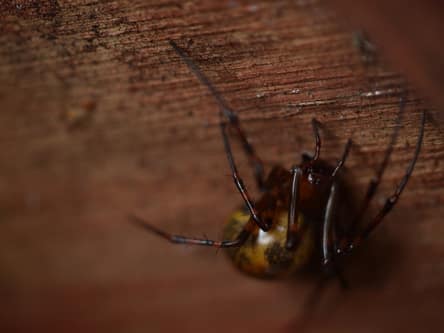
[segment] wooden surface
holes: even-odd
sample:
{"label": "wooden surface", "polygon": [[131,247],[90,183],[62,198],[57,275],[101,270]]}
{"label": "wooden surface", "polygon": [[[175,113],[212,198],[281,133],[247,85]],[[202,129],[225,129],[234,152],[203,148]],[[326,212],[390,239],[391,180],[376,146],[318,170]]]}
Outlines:
{"label": "wooden surface", "polygon": [[[401,71],[411,80],[415,82],[422,95],[433,100],[433,104],[441,109],[444,107],[444,96],[442,92],[444,88],[444,48],[440,42],[444,24],[443,16],[444,10],[444,5],[443,1],[430,0],[412,1],[407,4],[401,0],[386,1],[382,0],[362,1],[358,4],[351,0],[332,0],[331,2],[345,20],[354,26],[362,27],[373,37],[373,41],[377,43],[380,51],[384,53],[393,68]],[[444,116],[440,115],[440,122],[444,121]]]}
{"label": "wooden surface", "polygon": [[[216,254],[214,249],[173,246],[129,224],[126,216],[133,212],[168,230],[193,236],[219,237],[224,222],[241,201],[232,183],[217,125],[217,109],[215,103],[166,42],[172,38],[192,55],[239,115],[249,136],[268,166],[279,162],[289,167],[299,161],[301,152],[313,150],[310,118],[315,117],[324,124],[322,157],[335,162],[348,136],[355,142],[346,170],[360,198],[379,163],[394,126],[403,79],[382,64],[374,63],[353,44],[354,29],[319,3],[308,1],[271,1],[267,2],[209,1],[175,3],[168,1],[71,1],[67,2],[47,1],[2,1],[0,25],[0,326],[1,332],[164,332],[168,331],[349,332],[411,332],[439,330],[443,323],[442,310],[444,305],[443,142],[440,124],[427,122],[423,149],[415,171],[399,203],[366,245],[352,258],[346,272],[352,288],[343,293],[334,282],[328,286],[313,309],[305,304],[315,285],[313,275],[285,281],[259,281],[242,275],[232,268],[223,253]],[[420,111],[425,107],[412,84],[400,137],[373,209],[373,213],[400,179],[412,154],[418,130]],[[243,177],[253,192],[253,184],[246,161],[236,145],[235,152]]]}

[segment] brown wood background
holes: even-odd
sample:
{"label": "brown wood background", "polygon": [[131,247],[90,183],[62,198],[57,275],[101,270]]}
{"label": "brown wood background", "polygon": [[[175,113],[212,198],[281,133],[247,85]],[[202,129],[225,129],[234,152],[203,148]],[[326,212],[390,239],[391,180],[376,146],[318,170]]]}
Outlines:
{"label": "brown wood background", "polygon": [[[313,289],[315,277],[306,276],[286,281],[260,281],[241,275],[230,266],[223,253],[216,254],[214,249],[173,246],[129,224],[126,216],[133,212],[168,230],[189,235],[219,238],[223,223],[241,201],[231,181],[217,125],[217,108],[211,97],[169,47],[167,39],[173,39],[186,48],[237,111],[254,145],[267,164],[282,163],[289,167],[298,162],[300,154],[313,148],[310,120],[314,116],[325,125],[323,156],[334,163],[349,136],[356,142],[346,168],[360,198],[383,155],[397,116],[399,92],[406,81],[384,63],[384,55],[378,63],[355,47],[353,37],[358,28],[341,8],[338,15],[321,3],[310,1],[88,1],[16,1],[1,2],[0,37],[0,326],[1,332],[111,332],[220,331],[300,332],[353,332],[411,332],[439,330],[443,323],[442,310],[444,305],[443,140],[439,122],[428,121],[423,149],[415,171],[399,203],[369,242],[353,257],[345,272],[353,288],[344,293],[332,282],[313,309],[307,309],[305,302]],[[413,82],[400,137],[373,209],[378,207],[400,179],[412,154],[417,133],[420,111],[426,107]],[[246,162],[237,146],[236,157],[247,184],[253,185]],[[440,119],[432,108],[429,120]],[[397,55],[388,51],[392,65]],[[439,90],[440,77],[431,85]]]}
{"label": "brown wood background", "polygon": [[[444,88],[444,49],[440,41],[444,25],[443,17],[444,9],[444,2],[437,0],[426,0],[405,2],[401,0],[383,1],[385,0],[360,1],[358,5],[354,0],[331,0],[338,12],[354,26],[359,26],[363,28],[378,42],[380,49],[386,56],[392,67],[402,71],[410,80],[414,81],[423,96],[433,99],[435,107],[444,108],[444,96],[442,92]],[[444,120],[440,114],[440,122]]]}

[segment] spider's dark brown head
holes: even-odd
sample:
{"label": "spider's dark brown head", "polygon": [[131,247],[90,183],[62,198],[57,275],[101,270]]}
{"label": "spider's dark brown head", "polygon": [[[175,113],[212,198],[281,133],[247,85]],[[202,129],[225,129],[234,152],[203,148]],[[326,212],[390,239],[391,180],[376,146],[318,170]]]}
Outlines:
{"label": "spider's dark brown head", "polygon": [[303,172],[304,178],[306,178],[309,183],[315,185],[319,185],[324,182],[330,179],[334,169],[330,164],[325,161],[321,159],[313,159],[313,157],[308,154],[304,153],[302,156],[302,162],[300,166]]}
{"label": "spider's dark brown head", "polygon": [[314,186],[321,186],[331,181],[331,176],[334,170],[334,168],[326,162],[322,160],[318,159],[319,160],[312,160],[303,162],[301,166],[303,177],[308,183]]}
{"label": "spider's dark brown head", "polygon": [[324,194],[329,193],[328,189],[331,185],[332,177],[331,178],[334,168],[324,161],[319,159],[317,160],[313,160],[305,161],[301,164],[302,174],[299,193],[301,202],[303,202],[306,207],[311,207],[315,210],[317,205],[322,206]]}

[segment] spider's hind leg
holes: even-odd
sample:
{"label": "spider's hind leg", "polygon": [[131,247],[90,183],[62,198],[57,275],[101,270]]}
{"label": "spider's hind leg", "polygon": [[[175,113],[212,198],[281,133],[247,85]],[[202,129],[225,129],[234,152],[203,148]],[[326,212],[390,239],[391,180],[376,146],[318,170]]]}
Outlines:
{"label": "spider's hind leg", "polygon": [[243,149],[249,160],[249,162],[252,167],[257,186],[261,191],[265,190],[264,183],[264,169],[263,162],[256,153],[254,148],[248,139],[240,125],[239,119],[237,115],[228,105],[223,97],[211,82],[192,59],[188,55],[185,50],[180,47],[173,41],[168,41],[174,50],[181,58],[185,62],[188,67],[204,86],[206,86],[216,101],[219,107],[221,115],[227,120],[229,125],[233,128],[239,141],[240,141]]}
{"label": "spider's hind leg", "polygon": [[232,152],[231,147],[226,130],[226,123],[221,121],[220,125],[222,137],[227,157],[231,171],[234,182],[245,203],[245,204],[249,211],[252,219],[262,230],[267,231],[271,228],[271,223],[265,221],[261,219],[258,212],[255,207],[255,205],[250,196],[242,180],[239,175],[234,159]]}
{"label": "spider's hind leg", "polygon": [[[239,119],[236,113],[229,109],[224,110],[230,112],[228,118],[230,126],[233,128],[240,142],[245,153],[249,160],[250,165],[253,169],[253,173],[256,181],[256,184],[259,190],[264,191],[266,190],[265,186],[264,171],[264,166],[262,160],[260,159],[251,143],[249,142],[247,137],[240,125]],[[221,114],[226,115],[226,114],[222,109]]]}
{"label": "spider's hind leg", "polygon": [[148,223],[142,219],[133,215],[129,216],[130,221],[136,225],[141,227],[148,231],[165,239],[172,243],[179,244],[199,245],[220,248],[239,247],[248,239],[249,235],[253,232],[255,227],[254,223],[248,222],[244,227],[237,237],[233,240],[227,240],[217,241],[204,238],[198,238],[186,237],[179,235],[175,235],[164,231]]}

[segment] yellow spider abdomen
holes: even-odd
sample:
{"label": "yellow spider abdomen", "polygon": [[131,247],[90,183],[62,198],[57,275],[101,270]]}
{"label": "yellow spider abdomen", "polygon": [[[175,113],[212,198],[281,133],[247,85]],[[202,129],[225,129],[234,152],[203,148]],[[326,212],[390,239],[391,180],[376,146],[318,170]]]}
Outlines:
{"label": "yellow spider abdomen", "polygon": [[[290,274],[302,267],[309,261],[314,249],[314,234],[312,228],[306,227],[295,250],[287,250],[285,246],[287,234],[287,230],[288,212],[284,210],[278,214],[272,228],[266,232],[256,228],[243,245],[239,247],[230,248],[226,249],[227,254],[237,268],[243,272],[257,277],[264,278],[278,277]],[[241,210],[237,210],[233,214],[224,228],[224,239],[229,240],[235,239],[250,218],[249,214]],[[302,225],[303,221],[302,215],[299,215],[298,222],[298,227]]]}

